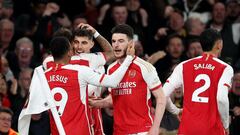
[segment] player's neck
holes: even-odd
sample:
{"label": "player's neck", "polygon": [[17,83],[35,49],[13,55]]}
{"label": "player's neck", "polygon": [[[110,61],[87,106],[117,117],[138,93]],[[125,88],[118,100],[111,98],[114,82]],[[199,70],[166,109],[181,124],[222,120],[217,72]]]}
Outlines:
{"label": "player's neck", "polygon": [[61,64],[65,65],[69,63],[70,59],[67,57],[63,57],[63,58],[58,60],[54,60],[55,63],[57,64]]}
{"label": "player's neck", "polygon": [[206,54],[212,55],[214,57],[218,58],[219,57],[219,53],[215,51],[210,51],[208,52],[203,52]]}
{"label": "player's neck", "polygon": [[126,57],[121,58],[117,59],[118,63],[122,64]]}

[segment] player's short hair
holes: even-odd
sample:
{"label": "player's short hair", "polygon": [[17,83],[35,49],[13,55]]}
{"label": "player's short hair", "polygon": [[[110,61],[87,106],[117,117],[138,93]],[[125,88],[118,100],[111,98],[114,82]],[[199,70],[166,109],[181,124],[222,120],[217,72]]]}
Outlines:
{"label": "player's short hair", "polygon": [[68,39],[66,37],[62,36],[57,36],[59,37],[54,37],[50,42],[50,50],[54,59],[57,60],[61,59],[70,49],[70,43]]}
{"label": "player's short hair", "polygon": [[86,37],[90,40],[93,40],[93,36],[92,32],[86,29],[86,27],[82,27],[84,28],[77,28],[77,29],[73,31],[73,36],[76,37],[76,36],[79,37]]}
{"label": "player's short hair", "polygon": [[216,41],[221,40],[222,40],[221,33],[216,30],[212,29],[207,29],[201,33],[200,38],[200,42],[204,51],[211,51]]}
{"label": "player's short hair", "polygon": [[118,25],[112,28],[111,32],[112,34],[117,33],[126,34],[129,39],[133,39],[134,33],[134,31],[132,27],[126,24],[121,24],[119,25]]}
{"label": "player's short hair", "polygon": [[73,37],[72,31],[67,28],[63,27],[60,28],[56,31],[53,33],[53,37],[58,37],[62,36],[67,38],[70,42],[72,41]]}

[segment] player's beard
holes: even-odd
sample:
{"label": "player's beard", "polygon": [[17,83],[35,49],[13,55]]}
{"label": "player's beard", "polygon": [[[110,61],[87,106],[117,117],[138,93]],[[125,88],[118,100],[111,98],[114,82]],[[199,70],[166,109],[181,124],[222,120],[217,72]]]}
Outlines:
{"label": "player's beard", "polygon": [[118,54],[118,56],[116,52],[113,52],[116,54],[114,54],[117,59],[122,59],[126,57],[127,48],[124,48],[121,52],[120,51],[121,55]]}

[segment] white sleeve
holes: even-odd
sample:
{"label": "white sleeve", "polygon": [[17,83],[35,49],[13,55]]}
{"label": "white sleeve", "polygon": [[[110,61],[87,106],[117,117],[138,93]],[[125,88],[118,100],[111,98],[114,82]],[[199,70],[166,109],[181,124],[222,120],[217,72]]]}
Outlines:
{"label": "white sleeve", "polygon": [[150,64],[151,63],[146,63],[144,67],[143,66],[142,71],[143,77],[144,79],[147,84],[148,88],[152,91],[153,91],[162,86],[161,82],[156,71],[155,67]]}
{"label": "white sleeve", "polygon": [[175,115],[178,115],[180,111],[180,109],[175,106],[172,101],[170,97],[168,97],[167,101],[166,108],[169,112]]}
{"label": "white sleeve", "polygon": [[89,83],[90,84],[98,86],[113,87],[117,87],[117,86],[120,82],[124,76],[128,68],[132,62],[133,58],[132,56],[127,56],[123,63],[121,65],[114,73],[110,75],[102,74],[95,72],[91,69],[87,67],[81,67],[84,68],[84,73],[80,75],[79,77],[81,77],[81,75],[84,75],[82,79]]}
{"label": "white sleeve", "polygon": [[54,62],[53,56],[49,56],[45,58],[42,64],[44,69],[45,70],[49,68],[49,64]]}
{"label": "white sleeve", "polygon": [[90,59],[91,65],[92,63],[94,67],[98,67],[103,66],[106,64],[106,60],[104,54],[100,52],[96,52],[98,53],[91,53],[87,55],[90,55]]}
{"label": "white sleeve", "polygon": [[101,66],[105,65],[106,63],[106,56],[101,52],[97,52],[99,53],[96,53],[97,58],[96,59],[100,65]]}
{"label": "white sleeve", "polygon": [[182,63],[180,63],[180,64],[176,66],[173,72],[169,78],[168,78],[163,87],[163,91],[166,96],[170,96],[171,93],[177,88],[181,87],[183,83],[183,77],[182,73],[183,69]]}
{"label": "white sleeve", "polygon": [[228,66],[224,69],[224,71],[219,81],[217,95],[217,100],[218,108],[221,118],[224,128],[227,129],[229,125],[229,104],[228,95],[228,91],[231,87],[232,83],[233,71],[232,67]]}

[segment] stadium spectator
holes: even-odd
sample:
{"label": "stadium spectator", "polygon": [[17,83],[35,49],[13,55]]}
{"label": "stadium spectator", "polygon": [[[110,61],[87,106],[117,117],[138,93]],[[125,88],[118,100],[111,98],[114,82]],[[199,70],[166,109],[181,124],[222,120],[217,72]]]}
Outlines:
{"label": "stadium spectator", "polygon": [[231,118],[230,127],[230,133],[231,135],[235,135],[239,134],[240,130],[239,128],[240,122],[240,99],[239,101],[240,97],[240,74],[239,70],[236,70],[234,74],[232,86],[232,88],[229,94],[230,108],[230,114]]}
{"label": "stadium spectator", "polygon": [[18,135],[18,133],[12,129],[11,130],[11,125],[13,113],[9,108],[0,108],[0,134],[5,135]]}
{"label": "stadium spectator", "polygon": [[159,59],[157,60],[155,60],[154,66],[155,66],[158,73],[158,75],[162,82],[165,82],[166,78],[167,80],[167,75],[169,70],[171,66],[177,64],[175,63],[179,63],[184,60],[185,60],[184,52],[185,46],[184,48],[184,43],[182,37],[176,34],[172,34],[174,35],[170,35],[168,39],[168,43],[166,47],[166,55],[162,55],[165,57],[159,57]]}
{"label": "stadium spectator", "polygon": [[8,51],[9,46],[10,48],[10,44],[12,40],[14,33],[14,24],[11,20],[7,19],[4,19],[0,20],[0,36],[1,48],[0,50],[2,55],[5,56],[6,56],[6,55]]}
{"label": "stadium spectator", "polygon": [[9,53],[6,58],[8,59],[10,68],[12,71],[16,79],[17,77],[18,79],[21,69],[26,68],[35,68],[37,64],[35,60],[33,58],[34,53],[33,50],[33,43],[29,38],[25,37],[18,39],[16,43],[16,47],[14,52],[9,52]]}

